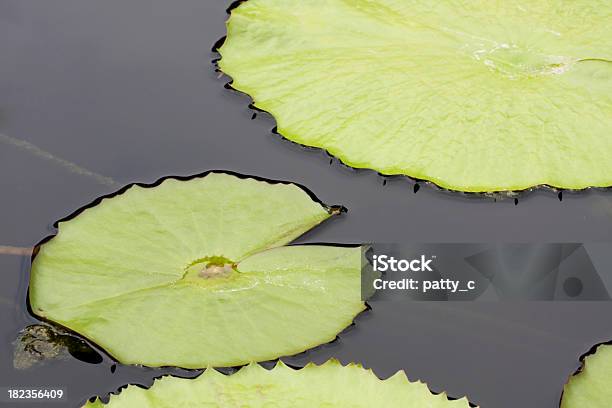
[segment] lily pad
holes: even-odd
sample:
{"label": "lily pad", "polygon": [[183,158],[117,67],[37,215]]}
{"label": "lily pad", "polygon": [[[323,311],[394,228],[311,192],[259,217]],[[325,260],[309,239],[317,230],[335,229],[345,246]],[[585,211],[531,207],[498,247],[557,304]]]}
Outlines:
{"label": "lily pad", "polygon": [[424,383],[416,382],[410,383],[402,370],[384,382],[377,378],[372,371],[353,364],[342,366],[337,360],[331,360],[320,366],[310,364],[299,370],[292,369],[280,362],[270,371],[256,364],[249,365],[233,375],[227,376],[212,369],[207,370],[197,379],[185,379],[173,377],[165,377],[157,380],[151,388],[146,390],[136,386],[129,386],[118,395],[112,395],[107,405],[98,399],[93,402],[88,402],[84,407],[107,407],[111,408],[134,407],[228,407],[359,407],[451,408],[469,407],[468,399],[448,400],[445,394],[433,395]]}
{"label": "lily pad", "polygon": [[320,245],[284,246],[339,211],[339,207],[328,207],[313,199],[309,192],[293,184],[266,181],[223,173],[209,173],[189,180],[166,179],[154,187],[134,185],[67,220],[59,223],[57,235],[40,247],[32,265],[30,287],[30,302],[34,314],[73,330],[98,344],[121,363],[192,368],[234,366],[298,353],[334,339],[366,306],[360,298],[361,248]]}
{"label": "lily pad", "polygon": [[227,26],[227,37],[220,49],[219,69],[233,78],[232,87],[252,96],[256,108],[270,112],[277,120],[279,134],[302,145],[322,148],[354,168],[371,168],[385,175],[399,174],[427,180],[447,189],[474,192],[521,190],[540,185],[571,189],[612,186],[612,8],[607,0],[479,2],[396,0],[248,0],[232,10]]}
{"label": "lily pad", "polygon": [[595,353],[587,355],[584,359],[581,371],[577,374],[571,377],[564,390],[562,399],[561,408],[607,408],[611,406],[612,396],[612,345],[604,344],[597,347]]}

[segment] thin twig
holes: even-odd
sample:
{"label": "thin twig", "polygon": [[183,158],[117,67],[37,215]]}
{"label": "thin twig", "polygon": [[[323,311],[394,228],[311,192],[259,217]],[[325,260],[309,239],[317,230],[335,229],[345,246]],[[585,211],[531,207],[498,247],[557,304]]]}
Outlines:
{"label": "thin twig", "polygon": [[59,165],[71,172],[77,174],[95,179],[98,183],[109,186],[115,187],[119,184],[111,178],[89,170],[69,161],[58,157],[48,152],[43,150],[29,142],[11,137],[0,133],[0,141],[22,149],[31,153],[36,156]]}
{"label": "thin twig", "polygon": [[3,255],[27,256],[30,256],[32,253],[32,248],[20,247],[10,246],[6,246],[0,245],[0,254]]}

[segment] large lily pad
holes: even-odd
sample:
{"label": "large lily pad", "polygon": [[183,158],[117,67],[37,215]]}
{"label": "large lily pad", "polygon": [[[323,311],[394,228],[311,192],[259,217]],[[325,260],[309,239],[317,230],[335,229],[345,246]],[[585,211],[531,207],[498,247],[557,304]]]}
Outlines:
{"label": "large lily pad", "polygon": [[105,199],[70,220],[59,223],[57,235],[41,247],[31,266],[30,301],[34,314],[74,330],[96,343],[122,363],[193,368],[212,366],[235,366],[297,353],[332,340],[366,307],[360,298],[360,248],[317,245],[283,246],[339,211],[313,200],[305,190],[293,184],[274,183],[219,173],[211,173],[186,181],[167,179],[154,188],[135,185],[114,197]]}
{"label": "large lily pad", "polygon": [[226,376],[212,369],[207,370],[197,379],[183,379],[172,377],[165,377],[156,381],[150,389],[146,390],[136,386],[130,386],[117,395],[112,395],[108,404],[102,403],[99,399],[91,403],[87,403],[84,407],[130,408],[134,407],[151,408],[176,407],[337,407],[369,408],[373,407],[438,408],[469,407],[468,399],[448,400],[445,394],[433,395],[425,384],[419,382],[409,383],[403,371],[384,381],[377,378],[371,370],[366,370],[356,365],[343,366],[334,359],[320,366],[309,364],[304,368],[296,371],[279,362],[274,369],[269,371],[256,364],[242,368],[239,372],[230,376]]}
{"label": "large lily pad", "polygon": [[577,374],[571,377],[564,390],[561,406],[561,408],[609,408],[612,404],[612,345],[608,345],[604,344],[597,347],[594,354],[590,354],[585,357],[581,371]]}
{"label": "large lily pad", "polygon": [[231,11],[225,43],[220,47],[219,68],[233,78],[232,87],[253,96],[255,107],[270,112],[277,120],[279,134],[301,144],[323,148],[352,167],[373,169],[383,174],[401,174],[431,181],[448,189],[475,192],[519,190],[542,184],[571,189],[612,186],[612,6],[608,0],[481,1],[360,0],[247,0]]}

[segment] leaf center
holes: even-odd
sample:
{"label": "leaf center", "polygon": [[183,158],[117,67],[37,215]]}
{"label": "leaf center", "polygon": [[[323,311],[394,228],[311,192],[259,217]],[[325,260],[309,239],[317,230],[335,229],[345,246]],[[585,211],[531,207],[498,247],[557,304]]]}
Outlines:
{"label": "leaf center", "polygon": [[212,256],[199,259],[193,262],[185,268],[185,273],[182,280],[193,280],[198,281],[212,279],[219,279],[228,278],[237,272],[235,263],[228,259],[220,256]]}

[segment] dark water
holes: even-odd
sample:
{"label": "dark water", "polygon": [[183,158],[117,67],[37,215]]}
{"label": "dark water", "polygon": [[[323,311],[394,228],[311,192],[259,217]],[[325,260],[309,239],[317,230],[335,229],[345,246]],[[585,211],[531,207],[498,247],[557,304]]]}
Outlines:
{"label": "dark water", "polygon": [[[227,169],[257,176],[296,181],[312,189],[324,203],[345,205],[350,212],[304,237],[303,242],[458,242],[541,242],[610,241],[612,237],[612,197],[610,192],[564,193],[562,202],[554,192],[540,191],[519,198],[519,202],[463,197],[422,186],[415,195],[412,181],[391,178],[383,187],[383,179],[369,171],[354,171],[333,162],[322,152],[301,148],[270,133],[275,123],[263,113],[252,121],[248,98],[222,88],[227,79],[217,77],[212,65],[211,45],[224,35],[225,4],[217,0],[53,0],[0,0],[0,135],[0,194],[0,245],[29,247],[51,232],[51,224],[96,197],[117,189],[101,177],[112,178],[118,186],[132,182],[152,182],[165,175],[187,175],[211,169]],[[426,380],[435,391],[447,390],[453,396],[467,395],[485,408],[556,408],[563,384],[578,362],[578,356],[597,342],[612,339],[611,303],[403,303],[373,302],[373,310],[364,314],[338,341],[286,361],[298,365],[335,356],[344,362],[360,361],[383,377],[404,368],[411,379]],[[170,371],[116,366],[107,358],[95,365],[70,357],[19,371],[13,368],[12,343],[21,329],[34,321],[25,308],[29,260],[25,256],[0,255],[0,313],[0,386],[60,386],[68,389],[68,401],[58,404],[76,408],[92,395],[104,395],[127,383],[150,384],[154,376]],[[18,403],[14,406],[41,406],[45,403]],[[18,146],[16,140],[32,144]]]}

